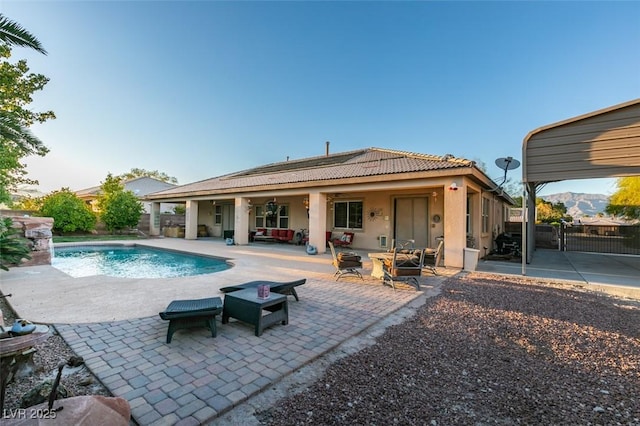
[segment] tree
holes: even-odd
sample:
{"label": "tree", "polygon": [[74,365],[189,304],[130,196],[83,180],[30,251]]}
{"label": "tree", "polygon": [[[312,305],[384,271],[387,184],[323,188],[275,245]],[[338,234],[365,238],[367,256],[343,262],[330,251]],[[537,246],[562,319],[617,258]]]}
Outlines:
{"label": "tree", "polygon": [[559,202],[555,204],[548,202],[541,198],[536,198],[536,212],[538,221],[544,223],[548,223],[559,222],[563,220],[572,221],[572,217],[566,215],[567,209],[563,202]]}
{"label": "tree", "polygon": [[97,220],[96,216],[83,201],[67,188],[62,188],[61,190],[55,191],[44,198],[39,214],[46,217],[52,217],[54,220],[53,230],[60,233],[80,231],[87,232],[93,230]]}
{"label": "tree", "polygon": [[143,206],[132,191],[125,191],[121,176],[113,176],[110,172],[101,186],[101,193],[98,199],[98,207],[100,211],[100,216],[107,229],[111,232],[128,228],[135,227],[138,223],[143,210]]}
{"label": "tree", "polygon": [[136,168],[132,168],[129,172],[119,175],[118,177],[125,181],[141,177],[148,177],[152,178],[168,183],[174,184],[178,184],[177,178],[168,176],[166,173],[155,170],[154,171],[150,171],[143,169]]}
{"label": "tree", "polygon": [[640,176],[620,177],[616,183],[618,190],[609,198],[609,203],[605,209],[606,212],[615,216],[621,216],[630,219],[640,219]]}
{"label": "tree", "polygon": [[25,59],[13,64],[8,61],[11,55],[11,46],[30,47],[46,55],[46,52],[38,40],[19,25],[0,14],[0,94],[0,156],[0,202],[10,201],[10,193],[21,183],[38,183],[26,178],[26,166],[20,162],[21,158],[31,155],[45,156],[48,150],[41,141],[30,132],[29,127],[36,122],[42,123],[49,119],[55,118],[55,114],[51,111],[36,113],[25,108],[32,100],[31,96],[35,92],[43,89],[49,79],[39,74],[28,74],[29,70]]}
{"label": "tree", "polygon": [[7,271],[9,266],[19,264],[22,259],[31,259],[29,245],[27,239],[21,236],[21,230],[13,227],[13,222],[11,218],[6,217],[4,218],[0,218],[0,269]]}
{"label": "tree", "polygon": [[107,201],[104,205],[101,214],[101,220],[110,232],[136,227],[144,210],[143,206],[132,191],[126,191],[122,190],[111,194]]}
{"label": "tree", "polygon": [[116,193],[124,191],[124,186],[120,177],[114,176],[109,172],[105,181],[101,183],[100,193],[97,199],[97,207],[100,212],[104,211],[110,200]]}

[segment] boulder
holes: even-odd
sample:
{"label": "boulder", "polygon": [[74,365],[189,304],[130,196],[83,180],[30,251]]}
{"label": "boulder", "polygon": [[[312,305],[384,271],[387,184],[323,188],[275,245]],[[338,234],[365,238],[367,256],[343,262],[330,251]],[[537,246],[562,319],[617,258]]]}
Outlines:
{"label": "boulder", "polygon": [[[25,409],[25,415],[17,413],[7,424],[18,426],[47,425],[63,425],[86,426],[102,425],[117,426],[129,426],[131,418],[131,412],[129,404],[123,397],[108,397],[97,395],[91,396],[79,396],[55,401],[52,410],[48,411],[48,402]],[[5,410],[4,419],[10,417],[15,410]]]}

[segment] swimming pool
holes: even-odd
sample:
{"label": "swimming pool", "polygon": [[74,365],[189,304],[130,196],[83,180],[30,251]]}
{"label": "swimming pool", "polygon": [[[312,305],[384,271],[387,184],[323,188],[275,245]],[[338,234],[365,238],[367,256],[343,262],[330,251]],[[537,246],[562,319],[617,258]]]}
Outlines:
{"label": "swimming pool", "polygon": [[84,277],[98,275],[103,275],[122,278],[171,278],[213,273],[228,269],[230,265],[223,259],[187,253],[138,246],[106,245],[99,245],[95,246],[81,246],[55,247],[51,265],[73,277]]}

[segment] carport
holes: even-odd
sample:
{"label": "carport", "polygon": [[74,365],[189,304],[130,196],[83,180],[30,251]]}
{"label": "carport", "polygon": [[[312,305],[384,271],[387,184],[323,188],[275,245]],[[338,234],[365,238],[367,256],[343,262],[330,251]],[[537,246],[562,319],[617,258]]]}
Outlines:
{"label": "carport", "polygon": [[633,176],[640,175],[640,98],[539,128],[530,132],[523,141],[523,174],[522,179],[524,187],[523,200],[524,207],[522,253],[522,274],[526,276],[526,264],[531,262],[535,248],[534,232],[535,226],[535,202],[537,190],[547,183],[568,180]]}

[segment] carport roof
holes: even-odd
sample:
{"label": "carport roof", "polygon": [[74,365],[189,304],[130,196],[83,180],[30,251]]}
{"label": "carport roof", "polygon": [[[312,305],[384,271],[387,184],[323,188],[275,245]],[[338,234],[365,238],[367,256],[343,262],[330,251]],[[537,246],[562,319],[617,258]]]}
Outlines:
{"label": "carport roof", "polygon": [[640,98],[545,126],[532,131],[523,140],[523,182],[537,184],[566,180],[640,175]]}

